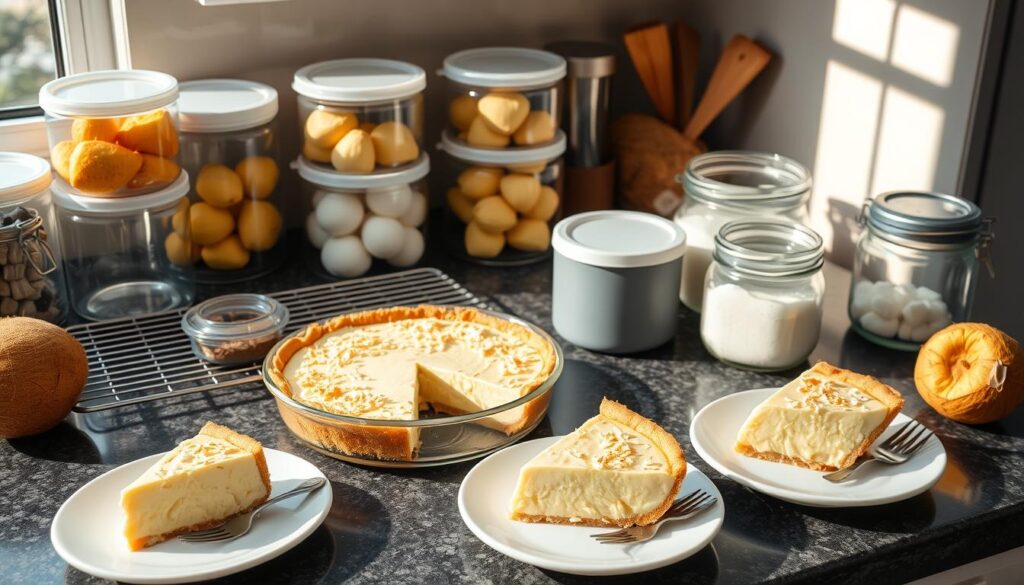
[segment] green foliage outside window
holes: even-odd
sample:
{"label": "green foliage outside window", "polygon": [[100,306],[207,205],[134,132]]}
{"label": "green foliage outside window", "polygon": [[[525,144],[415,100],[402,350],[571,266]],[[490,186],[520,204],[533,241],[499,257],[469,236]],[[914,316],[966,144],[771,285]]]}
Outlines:
{"label": "green foliage outside window", "polygon": [[37,103],[38,90],[45,83],[55,77],[55,63],[48,10],[46,0],[0,0],[0,109],[23,106],[31,106]]}

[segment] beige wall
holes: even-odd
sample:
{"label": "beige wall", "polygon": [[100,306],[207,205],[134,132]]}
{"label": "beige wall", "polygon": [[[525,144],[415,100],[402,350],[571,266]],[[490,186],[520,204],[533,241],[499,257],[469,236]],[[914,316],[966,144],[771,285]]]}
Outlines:
{"label": "beige wall", "polygon": [[[745,32],[776,52],[777,58],[740,101],[726,111],[704,136],[712,148],[750,148],[783,153],[811,166],[817,180],[811,214],[839,260],[848,260],[853,219],[865,196],[898,187],[955,192],[988,2],[959,0],[567,0],[432,0],[428,1],[304,0],[205,8],[190,0],[126,0],[133,66],[163,70],[185,79],[219,76],[250,78],[276,85],[281,95],[283,147],[288,156],[296,152],[294,100],[290,85],[294,69],[317,60],[356,56],[388,57],[414,62],[428,71],[426,132],[430,143],[437,141],[444,104],[440,103],[442,83],[434,74],[446,54],[468,47],[507,44],[539,47],[552,40],[583,39],[617,42],[626,26],[647,20],[685,18],[702,32],[701,79],[707,79],[722,44],[734,33]],[[613,96],[617,112],[649,108],[630,65],[622,61]]]}

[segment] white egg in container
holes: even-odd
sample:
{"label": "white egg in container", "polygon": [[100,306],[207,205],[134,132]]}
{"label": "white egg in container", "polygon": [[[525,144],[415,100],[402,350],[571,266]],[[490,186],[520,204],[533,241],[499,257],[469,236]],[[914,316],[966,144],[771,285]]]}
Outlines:
{"label": "white egg in container", "polygon": [[309,259],[317,270],[338,278],[358,277],[369,272],[403,269],[415,266],[422,259],[426,246],[424,231],[429,209],[425,178],[429,171],[429,159],[424,153],[416,164],[399,169],[360,174],[335,172],[309,163],[301,158],[294,164],[304,182],[305,199],[308,203],[305,228],[310,247]]}

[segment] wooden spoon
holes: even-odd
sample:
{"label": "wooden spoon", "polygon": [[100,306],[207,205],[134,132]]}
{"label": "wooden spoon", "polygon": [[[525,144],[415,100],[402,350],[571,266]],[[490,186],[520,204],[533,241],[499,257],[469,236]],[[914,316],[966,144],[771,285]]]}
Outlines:
{"label": "wooden spoon", "polygon": [[751,39],[743,35],[736,35],[726,45],[709,81],[698,107],[684,129],[684,134],[692,140],[696,141],[705,129],[725,108],[764,68],[771,59],[771,54]]}
{"label": "wooden spoon", "polygon": [[667,25],[659,22],[640,26],[629,31],[624,36],[624,41],[633,64],[660,118],[670,125],[675,125],[676,116],[675,112],[676,108],[673,81],[671,42]]}
{"label": "wooden spoon", "polygon": [[677,20],[674,25],[674,31],[676,54],[676,66],[678,78],[677,95],[679,99],[677,121],[680,132],[684,131],[693,110],[695,83],[699,59],[700,37],[698,32],[682,20]]}

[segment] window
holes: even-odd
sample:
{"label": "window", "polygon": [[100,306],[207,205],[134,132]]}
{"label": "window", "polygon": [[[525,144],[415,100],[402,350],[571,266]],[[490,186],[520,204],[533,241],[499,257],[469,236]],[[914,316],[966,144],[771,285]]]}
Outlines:
{"label": "window", "polygon": [[62,73],[56,54],[54,39],[54,21],[51,15],[51,4],[46,0],[0,0],[0,119],[20,117],[39,114],[37,99],[39,87]]}

